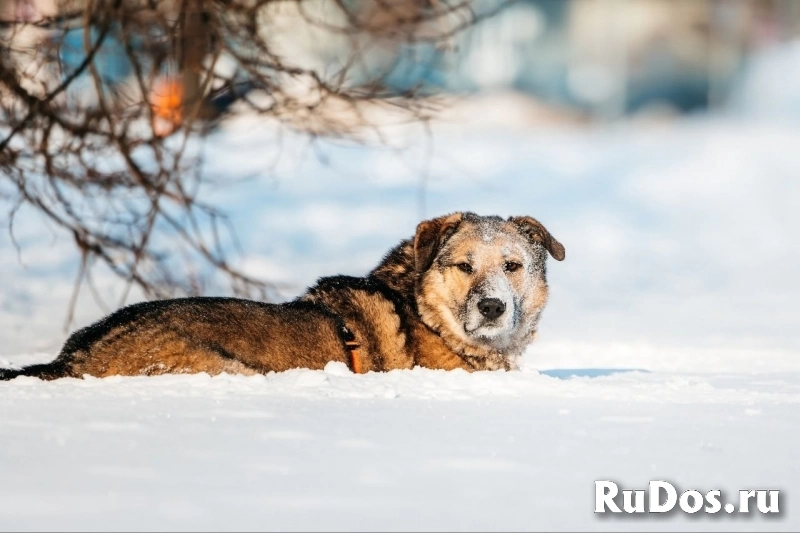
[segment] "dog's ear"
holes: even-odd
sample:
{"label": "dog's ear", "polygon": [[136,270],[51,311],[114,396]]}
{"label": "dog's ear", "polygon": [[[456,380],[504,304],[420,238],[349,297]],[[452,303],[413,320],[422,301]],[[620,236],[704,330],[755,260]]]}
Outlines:
{"label": "dog's ear", "polygon": [[543,225],[534,218],[525,216],[519,217],[510,217],[509,221],[515,224],[525,236],[527,236],[531,241],[541,243],[554,259],[561,261],[565,259],[565,250],[563,245],[555,239]]}
{"label": "dog's ear", "polygon": [[422,222],[418,224],[414,240],[414,252],[415,268],[417,272],[424,272],[430,267],[437,253],[448,237],[454,233],[462,219],[462,213],[453,214]]}

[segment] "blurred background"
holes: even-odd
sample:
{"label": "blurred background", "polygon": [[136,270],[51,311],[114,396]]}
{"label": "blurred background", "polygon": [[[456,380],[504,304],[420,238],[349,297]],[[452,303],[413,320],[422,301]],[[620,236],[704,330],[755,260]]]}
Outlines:
{"label": "blurred background", "polygon": [[[303,106],[266,117],[251,105],[271,96],[238,62],[221,57],[217,66],[238,83],[206,97],[212,126],[188,145],[198,156],[191,167],[210,179],[198,195],[225,212],[236,237],[222,243],[232,266],[271,285],[273,300],[291,299],[321,275],[366,273],[399,240],[411,236],[419,220],[458,210],[537,217],[566,246],[567,260],[549,265],[552,296],[528,359],[533,367],[588,365],[688,368],[730,368],[800,364],[799,249],[795,241],[800,201],[800,0],[729,0],[473,0],[470,23],[442,36],[365,45],[328,28],[344,16],[327,1],[307,1],[302,10],[281,7],[268,18],[272,50],[327,80],[358,50],[358,58],[339,81],[348,88],[381,87],[362,107]],[[14,203],[15,191],[1,188],[15,217],[12,230],[1,235],[0,356],[11,362],[53,357],[70,329],[87,324],[118,306],[151,296],[123,281],[107,265],[96,265],[91,284],[75,292],[75,278],[85,275],[71,236],[32,208]],[[10,41],[15,48],[55,46],[63,68],[36,72],[57,82],[86,59],[86,31],[82,25],[54,35],[32,23],[16,27]],[[111,86],[134,85],[136,69],[125,49],[150,45],[113,33],[93,59],[100,78]],[[0,20],[35,22],[69,9],[50,0],[6,0],[0,8]],[[373,13],[369,23],[383,29],[413,18],[418,2],[397,0],[387,21]],[[68,89],[64,106],[92,100],[92,80],[88,77]],[[414,101],[412,120],[389,106],[366,107],[367,103],[400,97]],[[308,125],[332,117],[360,133]],[[344,2],[360,14],[375,3]],[[198,292],[225,293],[208,285]],[[64,327],[72,300],[75,314]]]}
{"label": "blurred background", "polygon": [[[390,49],[379,47],[360,51],[360,65],[348,72],[349,84],[363,83],[378,73],[389,90],[399,93],[414,88],[419,92],[463,94],[511,91],[566,115],[594,119],[611,119],[641,114],[668,115],[723,109],[743,90],[741,77],[757,54],[784,46],[788,55],[800,28],[800,3],[793,0],[510,0],[471,0],[469,6],[480,22],[445,38],[423,39]],[[288,56],[323,71],[339,63],[351,50],[352,42],[309,21],[303,14],[314,11],[315,20],[335,24],[343,15],[324,0],[308,0],[302,10],[282,8],[271,14],[270,29],[280,34],[274,43]],[[73,23],[65,35],[44,34],[34,26],[16,32],[11,42],[24,46],[30,41],[55,40],[60,48],[60,59],[67,65],[76,65],[84,58],[82,25]],[[0,8],[1,20],[31,22],[69,12],[77,2],[60,3],[56,0],[5,0]],[[102,47],[96,62],[105,80],[122,81],[134,74],[117,34]],[[425,0],[393,0],[391,12],[410,11]],[[783,88],[789,98],[788,79],[772,82],[772,97]],[[359,12],[371,10],[369,2],[344,1]],[[144,46],[143,42],[132,42],[130,46]]]}

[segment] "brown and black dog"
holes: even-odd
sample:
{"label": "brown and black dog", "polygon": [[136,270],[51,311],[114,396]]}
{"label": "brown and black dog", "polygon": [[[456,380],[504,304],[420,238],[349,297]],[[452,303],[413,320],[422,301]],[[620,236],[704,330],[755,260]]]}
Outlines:
{"label": "brown and black dog", "polygon": [[399,243],[367,277],[339,276],[324,278],[293,302],[272,304],[232,298],[195,297],[147,302],[126,306],[101,320],[72,334],[55,361],[16,370],[0,370],[0,381],[26,375],[47,379],[67,377],[188,373],[230,373],[251,374],[300,368],[320,369],[333,360],[345,363],[355,372],[384,371],[420,366],[434,369],[497,370],[518,368],[518,359],[533,340],[548,294],[545,265],[547,253],[559,261],[564,259],[565,249],[538,221],[530,217],[479,216],[472,213],[456,213],[420,223],[413,238]]}

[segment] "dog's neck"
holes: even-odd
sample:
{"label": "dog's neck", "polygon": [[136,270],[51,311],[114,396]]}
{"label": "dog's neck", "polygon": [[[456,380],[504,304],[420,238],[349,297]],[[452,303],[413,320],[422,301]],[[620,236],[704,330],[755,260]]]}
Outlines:
{"label": "dog's neck", "polygon": [[400,294],[404,300],[415,306],[415,288],[418,275],[415,268],[413,245],[412,240],[405,240],[389,252],[375,269],[368,276],[374,279]]}

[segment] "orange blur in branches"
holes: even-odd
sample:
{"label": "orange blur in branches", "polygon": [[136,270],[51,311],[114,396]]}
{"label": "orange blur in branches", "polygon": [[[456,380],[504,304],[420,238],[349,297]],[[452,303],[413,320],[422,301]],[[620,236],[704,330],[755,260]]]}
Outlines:
{"label": "orange blur in branches", "polygon": [[170,134],[182,124],[182,109],[184,94],[184,87],[180,80],[175,78],[163,78],[156,80],[151,90],[150,99],[150,103],[153,113],[153,131],[158,136],[164,136]]}

